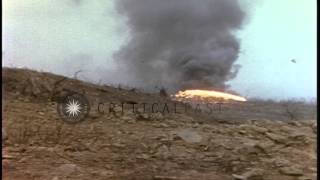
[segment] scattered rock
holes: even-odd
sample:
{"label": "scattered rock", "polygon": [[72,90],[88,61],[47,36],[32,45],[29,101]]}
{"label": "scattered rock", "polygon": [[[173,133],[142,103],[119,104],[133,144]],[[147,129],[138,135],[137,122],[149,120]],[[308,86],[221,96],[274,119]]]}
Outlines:
{"label": "scattered rock", "polygon": [[308,139],[306,135],[302,133],[294,133],[292,134],[288,137],[292,140],[297,141],[301,141],[307,143],[308,141]]}
{"label": "scattered rock", "polygon": [[44,114],[45,116],[45,113],[40,111],[39,113],[38,111],[38,114],[43,116]]}
{"label": "scattered rock", "polygon": [[100,171],[99,174],[101,177],[111,176],[114,175],[114,172],[110,170],[102,170],[104,171]]}
{"label": "scattered rock", "polygon": [[24,163],[29,161],[30,159],[30,157],[25,157],[21,158],[18,162],[20,163]]}
{"label": "scattered rock", "polygon": [[285,134],[290,134],[295,133],[296,129],[295,127],[286,125],[282,125],[284,126],[280,126],[279,129],[281,131],[287,133]]}
{"label": "scattered rock", "polygon": [[182,146],[174,146],[176,145],[170,147],[170,151],[172,155],[172,156],[176,157],[185,158],[189,158],[190,155],[187,151],[186,147]]}
{"label": "scattered rock", "polygon": [[138,114],[137,115],[137,120],[150,120],[150,118],[149,114],[145,113],[140,113]]}
{"label": "scattered rock", "polygon": [[266,133],[266,136],[270,139],[278,143],[282,143],[285,144],[287,140],[288,139],[284,136],[278,134],[270,133]]}
{"label": "scattered rock", "polygon": [[146,154],[142,154],[138,156],[137,155],[137,159],[141,159],[146,160],[150,159],[150,156]]}
{"label": "scattered rock", "polygon": [[115,143],[111,145],[114,147],[119,148],[123,148],[127,147],[123,144],[119,143]]}
{"label": "scattered rock", "polygon": [[254,132],[262,133],[262,134],[267,132],[270,131],[266,128],[255,125],[253,125],[243,124],[238,127],[242,130],[239,131],[256,131]]}
{"label": "scattered rock", "polygon": [[265,153],[269,153],[274,145],[274,143],[268,141],[266,142],[260,142],[256,144],[255,143],[255,147],[259,148],[260,149]]}
{"label": "scattered rock", "polygon": [[192,125],[193,128],[198,128],[199,127],[199,123],[195,123],[193,124]]}
{"label": "scattered rock", "polygon": [[201,142],[202,138],[202,136],[201,136],[196,132],[191,129],[184,129],[177,132],[178,137],[179,137],[188,143],[197,143]]}
{"label": "scattered rock", "polygon": [[270,131],[266,128],[257,126],[252,126],[253,130],[257,132],[262,133],[262,134],[267,132]]}
{"label": "scattered rock", "polygon": [[73,173],[77,172],[81,170],[81,168],[74,164],[64,164],[62,165],[57,168],[57,172],[60,174],[65,175],[69,175]]}
{"label": "scattered rock", "polygon": [[169,158],[170,154],[169,148],[165,145],[161,145],[158,149],[156,155],[158,157],[165,159]]}
{"label": "scattered rock", "polygon": [[281,168],[280,168],[279,172],[285,175],[294,176],[301,176],[303,175],[303,171],[302,170],[297,168],[298,167],[283,167]]}
{"label": "scattered rock", "polygon": [[151,118],[157,120],[163,120],[164,118],[164,116],[159,112],[155,113],[153,113],[151,114]]}
{"label": "scattered rock", "polygon": [[274,158],[273,162],[276,167],[280,167],[289,166],[290,165],[290,161],[289,161],[285,159],[277,159],[279,158],[275,159]]}
{"label": "scattered rock", "polygon": [[300,123],[296,121],[292,121],[287,124],[289,124],[294,126],[301,127],[301,123]]}
{"label": "scattered rock", "polygon": [[299,180],[312,180],[316,179],[316,176],[313,177],[309,176],[311,177],[307,176],[302,176],[297,179]]}
{"label": "scattered rock", "polygon": [[121,119],[126,121],[130,121],[133,120],[133,117],[124,115],[120,117],[122,118]]}
{"label": "scattered rock", "polygon": [[234,174],[231,176],[233,176],[235,180],[243,180],[258,179],[256,178],[262,179],[263,174],[263,170],[261,169],[253,168],[255,169],[252,169],[246,172],[241,175]]}
{"label": "scattered rock", "polygon": [[170,126],[168,124],[164,123],[160,123],[160,127],[163,128],[169,128]]}
{"label": "scattered rock", "polygon": [[235,150],[239,153],[247,155],[248,154],[258,154],[262,151],[261,149],[256,147],[256,144],[253,144],[249,143],[247,144],[243,144],[245,145],[241,146],[237,149]]}
{"label": "scattered rock", "polygon": [[56,176],[51,179],[53,180],[59,180],[59,178],[60,177]]}

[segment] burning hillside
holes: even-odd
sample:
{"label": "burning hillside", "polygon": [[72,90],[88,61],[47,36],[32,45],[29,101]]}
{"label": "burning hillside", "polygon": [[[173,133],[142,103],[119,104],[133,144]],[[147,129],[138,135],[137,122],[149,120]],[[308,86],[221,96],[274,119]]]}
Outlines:
{"label": "burning hillside", "polygon": [[186,90],[184,91],[180,91],[176,94],[174,96],[177,100],[181,100],[182,101],[185,99],[191,99],[205,101],[215,101],[219,100],[226,101],[240,101],[242,102],[247,101],[245,98],[240,96],[224,92],[222,92],[211,90]]}

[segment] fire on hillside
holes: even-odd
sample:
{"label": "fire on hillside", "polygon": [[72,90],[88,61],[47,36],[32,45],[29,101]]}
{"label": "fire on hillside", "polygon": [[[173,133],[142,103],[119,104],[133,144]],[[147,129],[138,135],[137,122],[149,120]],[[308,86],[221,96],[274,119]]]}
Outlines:
{"label": "fire on hillside", "polygon": [[214,101],[225,101],[223,102],[234,101],[243,102],[248,101],[244,97],[228,93],[224,92],[217,91],[211,90],[203,90],[193,89],[195,90],[190,90],[180,91],[176,93],[173,97],[173,99],[180,101],[199,101],[203,102]]}

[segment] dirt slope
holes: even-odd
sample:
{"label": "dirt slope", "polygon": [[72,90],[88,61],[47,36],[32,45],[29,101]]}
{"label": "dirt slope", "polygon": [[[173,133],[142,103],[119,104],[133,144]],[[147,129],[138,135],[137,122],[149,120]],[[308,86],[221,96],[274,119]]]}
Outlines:
{"label": "dirt slope", "polygon": [[[43,73],[22,69],[13,69],[3,68],[2,72],[3,76],[3,114],[2,121],[3,157],[2,168],[4,179],[46,179],[51,180],[74,179],[102,179],[173,180],[201,179],[210,180],[218,179],[223,180],[235,179],[250,180],[299,180],[316,179],[316,119],[301,119],[293,121],[280,121],[275,119],[261,118],[250,119],[241,117],[234,121],[225,116],[210,116],[191,113],[171,113],[167,114],[155,113],[144,114],[140,113],[134,113],[128,108],[123,113],[116,107],[114,113],[98,113],[96,107],[98,101],[109,102],[155,102],[172,103],[169,98],[163,98],[158,95],[142,93],[135,90],[127,90],[105,86],[100,86],[47,73]],[[56,111],[57,103],[55,102],[64,92],[69,90],[84,93],[92,105],[92,110],[86,120],[77,124],[68,124],[63,122]],[[312,113],[310,117],[315,117]]]}

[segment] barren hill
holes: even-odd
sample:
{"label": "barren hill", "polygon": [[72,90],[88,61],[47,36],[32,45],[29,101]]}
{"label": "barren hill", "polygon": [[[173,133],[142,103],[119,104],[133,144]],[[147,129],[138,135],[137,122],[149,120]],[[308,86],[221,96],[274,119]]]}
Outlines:
{"label": "barren hill", "polygon": [[[3,154],[2,170],[4,179],[47,179],[51,180],[74,179],[102,179],[173,180],[200,179],[209,180],[213,179],[226,180],[238,179],[247,180],[299,180],[316,179],[316,106],[297,102],[283,102],[249,101],[245,103],[236,103],[224,104],[219,111],[215,111],[211,114],[197,113],[192,110],[185,112],[185,104],[173,101],[168,97],[163,97],[158,94],[145,93],[135,89],[129,89],[93,84],[48,73],[38,72],[25,69],[18,69],[2,68],[3,110],[2,124]],[[67,92],[76,92],[85,95],[89,101],[91,109],[87,118],[80,123],[70,124],[63,121],[57,112],[57,103]],[[157,104],[157,113],[150,110],[153,104]],[[123,110],[119,107],[123,101],[127,105]],[[141,110],[144,103],[147,108],[147,113]],[[136,109],[132,109],[131,103],[136,103]],[[174,105],[178,105],[179,109],[173,109]],[[168,104],[168,110],[163,107]]]}

